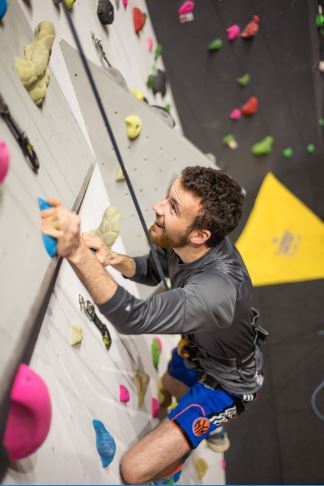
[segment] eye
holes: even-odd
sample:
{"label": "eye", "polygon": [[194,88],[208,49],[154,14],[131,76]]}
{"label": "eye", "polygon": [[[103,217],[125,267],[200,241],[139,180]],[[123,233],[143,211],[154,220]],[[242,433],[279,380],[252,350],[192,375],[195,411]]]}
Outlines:
{"label": "eye", "polygon": [[175,204],[171,202],[170,204],[171,212],[172,213],[176,213],[176,208]]}

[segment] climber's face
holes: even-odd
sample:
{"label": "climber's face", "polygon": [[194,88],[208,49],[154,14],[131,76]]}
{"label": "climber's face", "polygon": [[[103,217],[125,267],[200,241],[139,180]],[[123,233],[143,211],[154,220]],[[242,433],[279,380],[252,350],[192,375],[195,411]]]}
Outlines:
{"label": "climber's face", "polygon": [[156,220],[149,230],[153,241],[158,246],[164,248],[182,248],[192,243],[192,234],[191,225],[201,209],[200,198],[196,197],[189,191],[184,189],[181,184],[179,177],[171,186],[165,199],[155,204],[153,208],[156,214]]}

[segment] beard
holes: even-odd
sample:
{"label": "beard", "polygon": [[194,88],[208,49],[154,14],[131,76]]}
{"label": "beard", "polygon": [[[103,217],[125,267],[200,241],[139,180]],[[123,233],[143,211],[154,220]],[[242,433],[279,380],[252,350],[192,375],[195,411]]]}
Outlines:
{"label": "beard", "polygon": [[160,248],[169,249],[183,248],[185,246],[189,243],[189,237],[190,231],[188,231],[184,234],[180,235],[175,235],[173,236],[167,233],[164,229],[158,232],[155,232],[152,225],[149,230],[153,243]]}

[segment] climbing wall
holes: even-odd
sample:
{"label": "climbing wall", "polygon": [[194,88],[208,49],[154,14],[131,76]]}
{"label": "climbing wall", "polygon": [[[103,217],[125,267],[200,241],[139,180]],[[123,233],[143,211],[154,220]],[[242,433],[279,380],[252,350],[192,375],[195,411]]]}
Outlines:
{"label": "climbing wall", "polygon": [[[136,254],[147,249],[124,183],[114,181],[117,162],[109,140],[103,130],[93,99],[74,49],[74,45],[61,8],[56,8],[51,0],[11,1],[0,32],[0,36],[8,36],[6,55],[0,54],[1,66],[0,87],[21,123],[34,141],[48,174],[49,183],[27,189],[33,176],[23,159],[15,160],[1,191],[1,212],[6,206],[9,195],[25,213],[9,213],[4,223],[16,235],[17,229],[12,220],[19,221],[19,229],[27,240],[30,212],[32,216],[34,246],[28,244],[27,262],[20,260],[18,241],[8,235],[11,246],[4,247],[11,259],[11,266],[5,269],[10,282],[16,276],[16,287],[8,290],[5,300],[15,305],[1,327],[5,346],[13,336],[23,348],[20,338],[22,327],[9,332],[7,322],[21,324],[21,316],[17,319],[17,295],[26,306],[33,303],[32,286],[41,281],[36,271],[39,266],[49,267],[50,261],[42,247],[37,208],[31,201],[39,195],[59,197],[68,207],[77,206],[79,193],[83,195],[81,183],[95,158],[98,162],[93,173],[80,210],[83,231],[97,226],[106,207],[112,203],[120,209],[122,217],[121,233],[114,246],[116,252]],[[112,345],[109,351],[105,349],[100,333],[79,307],[79,294],[88,299],[88,294],[67,264],[63,261],[29,365],[45,380],[51,396],[53,415],[49,435],[41,448],[30,456],[10,465],[4,482],[10,484],[35,483],[93,483],[120,484],[119,460],[130,445],[159,423],[152,415],[152,404],[157,402],[157,377],[162,374],[177,337],[158,336],[163,344],[158,368],[153,367],[150,349],[153,336],[122,336],[117,334],[109,323],[101,316],[111,333]],[[104,28],[96,17],[96,2],[83,0],[75,3],[72,14],[88,58],[95,63],[92,67],[99,88],[148,225],[152,220],[151,204],[164,195],[171,180],[187,164],[212,165],[206,157],[180,135],[181,131],[170,88],[164,98],[158,93],[155,98],[144,82],[152,69],[153,55],[147,51],[147,38],[156,40],[148,17],[144,32],[136,37],[132,26],[131,7],[137,6],[145,10],[145,1],[129,1],[127,10],[120,4],[119,10],[115,9],[115,23]],[[43,109],[36,108],[15,75],[13,60],[14,55],[22,55],[24,45],[32,39],[32,30],[41,20],[51,20],[58,34],[53,46],[50,64],[53,73]],[[110,62],[122,72],[129,87],[138,87],[143,91],[150,104],[172,104],[171,113],[177,125],[172,131],[144,104],[112,82],[101,65],[90,35],[91,31],[102,40]],[[202,445],[187,464],[180,484],[224,483],[224,474],[213,453]],[[96,447],[96,437],[92,422],[99,419],[115,439],[117,454],[109,467],[103,469]],[[126,139],[124,119],[130,109],[143,119],[143,130],[139,139],[132,144]],[[143,403],[139,406],[135,378],[136,370],[147,373],[150,379]],[[202,455],[211,465],[203,480],[198,479],[193,458]],[[83,329],[83,341],[76,347],[69,344],[72,324],[78,324]],[[115,279],[136,295],[144,295],[145,291],[112,270]],[[120,384],[128,388],[130,398],[127,403],[120,402]],[[6,353],[13,370],[19,360],[13,348]],[[81,190],[73,196],[62,189],[67,183]],[[56,162],[64,179],[58,182],[54,170]],[[46,116],[50,117],[52,132],[48,134]],[[17,288],[28,278],[30,288]],[[24,103],[29,108],[24,119]],[[29,325],[34,323],[32,311]],[[53,92],[61,96],[53,99]],[[164,67],[160,58],[157,65]],[[21,174],[20,185],[16,182]],[[10,184],[14,174],[17,178]],[[102,140],[96,138],[97,132]]]}
{"label": "climbing wall", "polygon": [[[37,198],[50,195],[63,201],[68,208],[78,208],[93,169],[94,157],[66,103],[65,99],[53,73],[43,109],[37,108],[21,83],[15,69],[14,58],[23,54],[24,46],[32,41],[34,37],[32,30],[26,21],[17,2],[12,2],[4,19],[0,31],[1,54],[0,59],[0,92],[14,118],[29,138],[37,155],[40,167],[37,174],[32,169],[21,148],[4,120],[0,118],[0,137],[8,145],[11,161],[7,177],[3,180],[0,190],[1,255],[0,278],[2,283],[0,329],[0,389],[5,390],[8,386],[17,366],[17,362],[21,357],[33,331],[36,317],[43,300],[51,277],[57,264],[56,260],[52,261],[43,248],[40,230],[40,219]],[[1,403],[5,402],[5,396],[1,395]]]}

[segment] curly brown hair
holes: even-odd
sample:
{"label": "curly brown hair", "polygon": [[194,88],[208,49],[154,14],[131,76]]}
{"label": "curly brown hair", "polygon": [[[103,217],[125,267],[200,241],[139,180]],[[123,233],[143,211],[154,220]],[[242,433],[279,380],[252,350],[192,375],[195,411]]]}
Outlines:
{"label": "curly brown hair", "polygon": [[244,196],[241,186],[237,182],[224,172],[216,169],[198,166],[189,166],[182,170],[180,179],[182,187],[201,199],[202,211],[195,219],[190,228],[200,230],[206,229],[211,232],[211,236],[206,242],[206,246],[213,247],[222,241],[237,225],[242,215]]}

